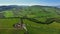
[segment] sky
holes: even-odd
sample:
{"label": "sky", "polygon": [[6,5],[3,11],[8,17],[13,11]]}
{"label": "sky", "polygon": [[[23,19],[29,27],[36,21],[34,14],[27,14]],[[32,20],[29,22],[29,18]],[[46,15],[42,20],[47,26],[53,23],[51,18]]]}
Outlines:
{"label": "sky", "polygon": [[40,5],[51,6],[56,6],[60,5],[60,0],[0,0],[0,5]]}

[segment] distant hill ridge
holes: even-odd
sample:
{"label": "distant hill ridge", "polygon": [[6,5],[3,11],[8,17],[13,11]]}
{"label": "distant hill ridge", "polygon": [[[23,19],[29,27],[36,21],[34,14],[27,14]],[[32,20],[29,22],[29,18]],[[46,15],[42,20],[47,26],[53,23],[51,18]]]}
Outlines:
{"label": "distant hill ridge", "polygon": [[[0,12],[5,11],[3,14],[6,16],[10,16],[9,17],[13,16],[18,17],[19,16],[23,16],[27,15],[29,17],[42,17],[40,16],[45,17],[55,17],[56,14],[56,17],[60,16],[60,8],[55,7],[51,6],[44,6],[38,5],[26,6],[22,5],[24,6],[20,5],[22,6],[14,5],[10,5],[8,6],[0,6]],[[13,9],[14,8],[16,9]],[[9,11],[10,11],[10,12],[9,13]],[[12,14],[13,14],[13,15],[12,16]]]}

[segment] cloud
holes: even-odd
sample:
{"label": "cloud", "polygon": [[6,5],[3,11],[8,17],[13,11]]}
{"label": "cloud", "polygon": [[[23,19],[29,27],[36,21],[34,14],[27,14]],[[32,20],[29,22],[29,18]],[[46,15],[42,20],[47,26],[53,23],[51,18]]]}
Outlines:
{"label": "cloud", "polygon": [[[39,5],[50,6],[60,5],[60,2],[57,0],[0,0],[0,6],[3,5]],[[55,1],[57,2],[54,2]]]}

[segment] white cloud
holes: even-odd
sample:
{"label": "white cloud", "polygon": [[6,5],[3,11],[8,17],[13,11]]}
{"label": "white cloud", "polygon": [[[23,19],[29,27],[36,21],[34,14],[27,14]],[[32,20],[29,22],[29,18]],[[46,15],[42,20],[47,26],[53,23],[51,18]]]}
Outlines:
{"label": "white cloud", "polygon": [[28,6],[35,5],[43,5],[47,6],[44,4],[36,4],[36,3],[24,4],[20,3],[22,4],[0,4],[0,6],[7,5],[5,6],[10,5],[30,5]]}

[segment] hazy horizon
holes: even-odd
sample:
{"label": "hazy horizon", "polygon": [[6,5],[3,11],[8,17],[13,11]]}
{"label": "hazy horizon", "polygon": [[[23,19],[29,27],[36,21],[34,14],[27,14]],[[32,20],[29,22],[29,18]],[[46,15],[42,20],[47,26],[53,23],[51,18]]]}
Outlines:
{"label": "hazy horizon", "polygon": [[5,5],[30,5],[28,6],[33,5],[38,5],[49,6],[59,6],[60,4],[60,0],[59,1],[57,0],[7,0],[3,1],[5,0],[0,0],[0,6]]}

